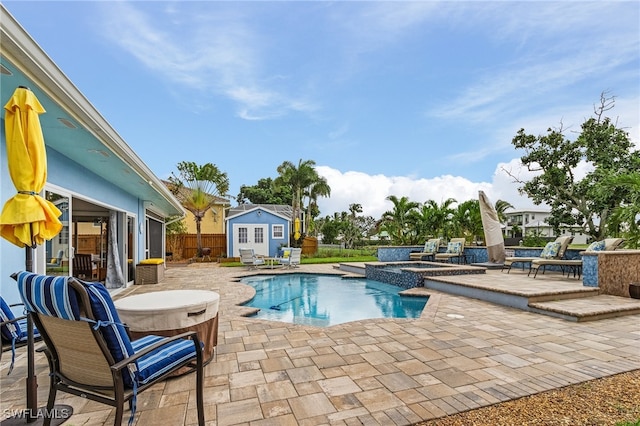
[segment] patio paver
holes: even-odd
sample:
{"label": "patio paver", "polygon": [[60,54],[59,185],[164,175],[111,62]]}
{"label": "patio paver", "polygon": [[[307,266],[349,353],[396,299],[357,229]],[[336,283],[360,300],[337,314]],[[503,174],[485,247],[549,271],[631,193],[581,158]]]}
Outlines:
{"label": "patio paver", "polygon": [[[205,402],[207,423],[213,425],[293,425],[410,424],[564,386],[640,368],[640,314],[578,323],[429,289],[423,290],[432,295],[421,318],[365,320],[324,328],[293,325],[243,317],[253,309],[237,305],[252,297],[252,289],[236,282],[243,275],[261,273],[205,263],[166,269],[165,280],[161,284],[130,287],[115,296],[184,288],[213,290],[221,295],[218,345],[214,359],[205,369]],[[193,378],[186,376],[168,380],[141,395],[135,424],[173,423],[195,424]],[[13,374],[6,376],[11,356],[3,356],[0,368],[0,409],[4,413],[25,408],[24,378],[26,374],[25,348],[19,348]],[[102,425],[113,423],[113,410],[106,406],[59,393],[58,401],[75,407],[70,424]],[[538,286],[566,286],[568,282],[548,274],[533,279],[515,270],[508,274],[488,270],[485,277],[464,278],[493,280],[496,285],[529,291]],[[43,354],[36,354],[39,403],[45,405],[48,389],[48,368]],[[332,265],[303,265],[293,272],[337,273]],[[268,269],[268,274],[290,272]]]}

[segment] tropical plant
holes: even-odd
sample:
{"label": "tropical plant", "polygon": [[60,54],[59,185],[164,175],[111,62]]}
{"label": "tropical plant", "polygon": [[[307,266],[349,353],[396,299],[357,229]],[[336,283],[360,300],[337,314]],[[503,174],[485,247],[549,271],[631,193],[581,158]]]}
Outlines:
{"label": "tropical plant", "polygon": [[[321,181],[322,178],[318,175],[314,167],[316,163],[312,160],[304,160],[300,159],[297,167],[292,163],[288,161],[283,162],[277,169],[279,176],[275,179],[275,183],[280,186],[285,186],[290,188],[292,196],[292,213],[293,219],[301,219],[302,203],[303,197],[311,187],[317,184],[319,188],[323,185]],[[318,197],[321,194],[317,192]]]}
{"label": "tropical plant", "polygon": [[307,208],[307,212],[305,216],[305,224],[304,229],[306,229],[308,234],[313,235],[315,231],[314,226],[314,218],[319,214],[319,210],[317,203],[319,197],[330,197],[331,189],[327,182],[326,178],[318,176],[317,180],[313,182],[306,188],[305,195],[308,199]]}
{"label": "tropical plant", "polygon": [[226,197],[229,187],[229,181],[226,173],[220,171],[216,165],[209,163],[200,166],[193,162],[184,161],[177,164],[178,174],[173,173],[169,178],[169,183],[168,187],[185,208],[193,214],[196,225],[197,247],[197,256],[202,257],[201,223],[202,219],[206,213],[216,202],[216,196]]}
{"label": "tropical plant", "polygon": [[625,188],[629,190],[629,202],[614,209],[609,222],[609,229],[612,235],[625,237],[625,246],[628,248],[638,248],[640,245],[640,172],[636,171],[628,174],[619,176],[612,178],[609,184],[611,190]]}
{"label": "tropical plant", "polygon": [[453,216],[451,229],[457,237],[464,236],[469,241],[477,241],[479,237],[483,237],[483,228],[482,219],[480,211],[479,199],[472,199],[459,204],[456,209]]}
{"label": "tropical plant", "polygon": [[434,236],[441,237],[448,241],[453,236],[453,223],[452,221],[455,215],[455,210],[452,205],[458,202],[453,198],[448,198],[439,204],[433,200],[426,201],[425,204],[432,209],[432,216],[434,225]]}
{"label": "tropical plant", "polygon": [[499,221],[500,223],[505,224],[507,220],[506,211],[506,210],[510,209],[514,209],[514,206],[510,203],[506,201],[502,200],[498,199],[500,200],[497,200],[494,207]]}
{"label": "tropical plant", "polygon": [[410,201],[406,196],[399,198],[393,194],[385,198],[393,203],[393,209],[383,213],[379,229],[387,231],[393,244],[408,244],[411,240],[411,235],[413,232],[410,225],[412,222],[411,218],[412,216],[411,211],[419,207],[419,203]]}

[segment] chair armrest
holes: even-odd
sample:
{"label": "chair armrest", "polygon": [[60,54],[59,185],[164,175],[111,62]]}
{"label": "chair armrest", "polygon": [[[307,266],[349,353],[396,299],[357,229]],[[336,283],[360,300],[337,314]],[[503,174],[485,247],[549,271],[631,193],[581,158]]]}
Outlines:
{"label": "chair armrest", "polygon": [[20,316],[22,317],[17,317],[11,320],[7,320],[7,321],[0,322],[0,326],[2,326],[16,322],[24,319],[28,317],[26,316]]}
{"label": "chair armrest", "polygon": [[193,340],[196,347],[196,353],[200,354],[202,349],[196,331],[190,331],[192,332],[187,332],[174,336],[166,338],[151,345],[131,356],[122,360],[119,362],[111,366],[111,370],[115,371],[119,371],[121,370],[130,364],[136,361],[143,356],[171,342],[189,337]]}

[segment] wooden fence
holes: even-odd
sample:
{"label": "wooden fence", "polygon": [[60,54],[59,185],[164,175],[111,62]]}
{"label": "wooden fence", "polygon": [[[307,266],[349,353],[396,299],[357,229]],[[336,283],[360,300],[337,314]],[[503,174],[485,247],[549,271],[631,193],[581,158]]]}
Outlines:
{"label": "wooden fence", "polygon": [[[196,234],[183,234],[175,236],[168,236],[166,243],[166,253],[172,253],[173,260],[191,259],[196,256],[197,250],[197,238]],[[201,238],[202,248],[211,248],[211,258],[215,259],[226,256],[227,249],[226,234],[201,234]]]}

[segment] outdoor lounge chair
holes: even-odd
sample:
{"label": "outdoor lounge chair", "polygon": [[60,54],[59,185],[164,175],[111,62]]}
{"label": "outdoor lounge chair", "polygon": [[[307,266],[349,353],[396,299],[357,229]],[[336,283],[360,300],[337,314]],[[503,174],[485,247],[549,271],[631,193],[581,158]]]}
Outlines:
{"label": "outdoor lounge chair", "polygon": [[[534,259],[531,263],[530,273],[534,269],[534,279],[537,275],[539,269],[542,269],[544,275],[547,266],[559,266],[564,276],[565,269],[567,272],[567,277],[572,271],[575,278],[576,274],[580,279],[582,268],[582,259]],[[625,241],[621,238],[611,238],[599,241],[598,241],[591,244],[585,251],[589,252],[610,250],[611,251],[615,250]]]}
{"label": "outdoor lounge chair", "polygon": [[[11,350],[12,354],[12,360],[10,365],[8,375],[12,371],[15,359],[15,348],[26,345],[28,340],[27,327],[27,319],[26,315],[16,317],[11,308],[24,305],[21,303],[9,305],[0,295],[0,332],[3,345],[1,355],[5,351],[4,343],[7,343]],[[34,339],[40,339],[39,331],[34,326]]]}
{"label": "outdoor lounge chair", "polygon": [[438,251],[440,244],[440,238],[433,238],[435,239],[430,239],[426,241],[422,252],[411,253],[409,254],[410,260],[415,261],[430,260],[434,260],[434,256]]}
{"label": "outdoor lounge chair", "polygon": [[[204,380],[202,346],[196,332],[188,332],[169,338],[151,335],[132,341],[120,320],[108,290],[101,283],[86,283],[72,277],[39,275],[28,272],[20,272],[11,276],[18,281],[18,289],[27,309],[32,315],[46,345],[45,353],[50,367],[50,388],[46,412],[52,412],[58,390],[112,406],[116,408],[114,425],[121,425],[125,401],[131,410],[130,425],[135,418],[136,396],[180,368],[185,367],[196,372],[196,401],[198,424],[204,426],[203,384]],[[44,425],[50,425],[51,417],[45,416]]]}
{"label": "outdoor lounge chair", "polygon": [[257,256],[252,248],[239,248],[240,259],[241,263],[248,267],[250,269],[256,269],[258,266],[266,264],[264,258]]}
{"label": "outdoor lounge chair", "polygon": [[502,268],[502,272],[506,269],[509,273],[513,264],[520,263],[523,265],[523,270],[525,264],[529,264],[529,274],[531,271],[531,266],[533,261],[541,258],[548,259],[562,259],[569,245],[573,241],[573,236],[559,236],[555,241],[547,243],[539,256],[533,257],[506,257]]}
{"label": "outdoor lounge chair", "polygon": [[56,256],[57,257],[52,258],[51,261],[46,264],[47,269],[48,268],[61,267],[62,265],[62,261],[64,254],[64,250],[59,250]]}
{"label": "outdoor lounge chair", "polygon": [[[278,262],[283,265],[289,268],[297,268],[300,264],[301,258],[301,254],[302,248],[291,248],[287,257],[283,256],[282,258],[278,258]],[[288,250],[285,250],[285,254],[286,252]]]}
{"label": "outdoor lounge chair", "polygon": [[462,263],[464,256],[465,238],[452,238],[447,245],[447,250],[443,253],[435,253],[435,260],[437,261],[448,262],[446,261],[452,262],[453,258],[457,259],[458,263]]}

